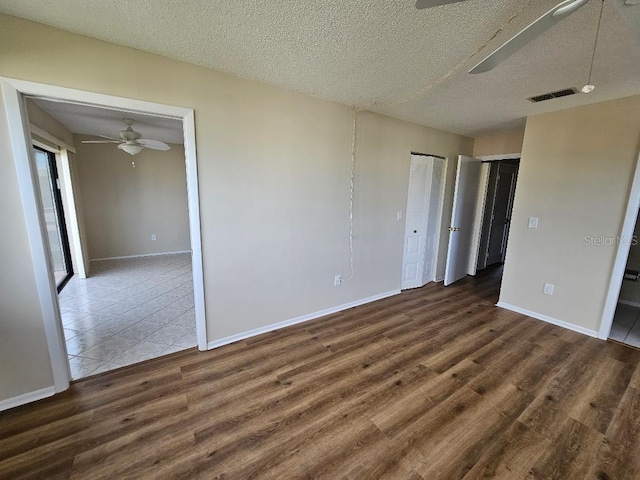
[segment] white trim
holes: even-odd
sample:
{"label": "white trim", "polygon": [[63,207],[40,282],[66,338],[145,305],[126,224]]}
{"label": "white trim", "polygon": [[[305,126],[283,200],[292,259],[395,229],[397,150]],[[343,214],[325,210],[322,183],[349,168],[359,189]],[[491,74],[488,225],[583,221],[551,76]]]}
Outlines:
{"label": "white trim", "polygon": [[193,109],[181,107],[109,95],[44,84],[5,77],[0,77],[0,79],[9,83],[17,90],[29,97],[38,97],[53,101],[92,106],[105,109],[131,112],[133,113],[140,112],[166,118],[177,118],[182,119],[190,113]]}
{"label": "white trim", "polygon": [[636,302],[632,301],[624,300],[619,299],[617,303],[620,304],[626,305],[638,308],[640,308],[640,302]]}
{"label": "white trim", "polygon": [[196,321],[197,339],[199,351],[206,351],[208,344],[206,315],[204,297],[204,277],[202,255],[201,230],[200,218],[198,176],[196,157],[196,146],[195,115],[192,109],[183,117],[184,139],[184,150],[185,154],[189,220],[192,257],[192,265],[194,296],[194,308]]}
{"label": "white trim", "polygon": [[52,396],[56,393],[56,389],[52,386],[30,392],[0,401],[0,411],[6,410],[39,400]]}
{"label": "white trim", "polygon": [[448,158],[434,157],[434,170],[435,168],[435,163],[437,160],[444,162],[444,165],[442,177],[442,189],[440,197],[439,214],[438,221],[437,219],[438,230],[435,247],[435,256],[433,277],[433,281],[437,282],[438,277],[437,274],[440,261],[440,254],[441,240],[443,225],[445,201],[447,182]]}
{"label": "white trim", "polygon": [[469,275],[476,276],[478,268],[478,258],[480,251],[481,240],[483,229],[484,219],[490,180],[490,165],[486,164],[482,164],[480,178],[480,186],[476,203],[476,207],[474,219],[471,249],[472,255],[469,260]]}
{"label": "white trim", "polygon": [[437,282],[443,282],[444,280],[444,276],[439,276],[437,277],[436,277],[434,281]]}
{"label": "white trim", "polygon": [[[35,125],[30,123],[30,129],[33,134],[35,134],[43,139],[47,140],[58,146],[58,150],[66,149],[70,151],[75,154],[76,152],[75,148],[52,135],[46,131]],[[48,146],[45,148],[50,149],[50,147]]]}
{"label": "white trim", "polygon": [[487,155],[474,157],[477,159],[483,161],[489,161],[510,160],[521,159],[521,153],[511,153],[509,154]]}
{"label": "white trim", "polygon": [[33,145],[46,151],[55,154],[59,154],[60,150],[51,146],[48,144],[44,143],[32,138],[32,143]]}
{"label": "white trim", "polygon": [[[619,242],[611,275],[609,282],[609,286],[602,315],[598,338],[605,340],[608,338],[612,327],[616,305],[618,301],[630,248],[630,242]],[[621,238],[632,238],[638,216],[640,204],[640,156],[639,154],[636,164],[622,229],[621,234]]]}
{"label": "white trim", "polygon": [[286,327],[312,320],[358,306],[400,294],[401,290],[395,290],[383,293],[330,308],[269,325],[237,334],[217,340],[208,343],[208,349],[212,349],[251,337]]}
{"label": "white trim", "polygon": [[599,333],[595,330],[589,329],[576,325],[542,314],[525,309],[502,302],[498,302],[496,306],[536,319],[580,333],[586,335],[597,338]]}
{"label": "white trim", "polygon": [[38,207],[39,200],[31,150],[32,141],[23,97],[35,97],[128,112],[140,112],[166,118],[174,118],[182,121],[185,140],[185,164],[187,171],[187,181],[194,287],[195,317],[198,345],[201,350],[207,346],[203,280],[202,251],[200,235],[199,202],[197,183],[197,167],[194,112],[189,108],[172,106],[20,80],[0,77],[13,154],[18,174],[18,183],[22,198],[29,240],[53,375],[55,393],[69,388],[70,374],[54,277],[51,271],[43,216]]}
{"label": "white trim", "polygon": [[69,215],[66,224],[70,239],[73,244],[75,257],[74,262],[78,276],[82,279],[86,279],[87,275],[88,267],[85,263],[85,255],[84,246],[81,240],[80,229],[79,225],[80,219],[77,212],[76,203],[76,196],[74,189],[68,152],[64,147],[59,153],[61,161],[62,171],[59,173],[63,183],[66,203]]}
{"label": "white trim", "polygon": [[18,184],[21,195],[40,306],[43,318],[46,340],[52,372],[55,391],[59,392],[69,388],[70,373],[65,341],[63,333],[54,274],[51,267],[50,253],[46,245],[46,229],[44,217],[39,206],[41,202],[39,191],[35,186],[37,182],[30,131],[26,119],[26,107],[19,91],[10,84],[0,78],[0,81],[14,160],[18,177]]}
{"label": "white trim", "polygon": [[179,254],[192,253],[191,250],[184,250],[182,251],[162,252],[158,253],[140,254],[134,255],[122,256],[104,257],[91,259],[90,262],[102,261],[109,260],[128,259],[137,258],[158,256]]}

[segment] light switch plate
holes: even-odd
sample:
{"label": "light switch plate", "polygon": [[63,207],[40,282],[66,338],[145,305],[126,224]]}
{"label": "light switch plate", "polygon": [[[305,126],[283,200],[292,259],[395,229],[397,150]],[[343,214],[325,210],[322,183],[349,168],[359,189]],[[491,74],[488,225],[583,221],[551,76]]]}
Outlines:
{"label": "light switch plate", "polygon": [[401,221],[403,217],[403,211],[401,210],[399,211],[397,211],[397,215],[396,217],[397,221]]}
{"label": "light switch plate", "polygon": [[537,229],[538,227],[538,217],[530,217],[529,220],[528,227],[532,229]]}
{"label": "light switch plate", "polygon": [[543,292],[544,294],[549,295],[553,295],[554,289],[554,284],[546,283],[544,285]]}

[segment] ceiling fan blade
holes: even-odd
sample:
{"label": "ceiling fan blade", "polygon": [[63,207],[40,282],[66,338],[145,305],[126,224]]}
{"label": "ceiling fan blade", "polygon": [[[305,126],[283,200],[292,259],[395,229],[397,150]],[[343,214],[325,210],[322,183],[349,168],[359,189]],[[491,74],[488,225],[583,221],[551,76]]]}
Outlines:
{"label": "ceiling fan blade", "polygon": [[86,144],[106,144],[121,143],[121,141],[111,140],[101,140],[97,141],[81,141],[81,143]]}
{"label": "ceiling fan blade", "polygon": [[547,12],[510,39],[468,71],[472,74],[483,73],[491,70],[517,51],[546,31],[554,25],[589,2],[589,0],[565,0]]}
{"label": "ceiling fan blade", "polygon": [[435,7],[449,4],[461,2],[467,0],[417,0],[415,5],[417,9],[423,9]]}
{"label": "ceiling fan blade", "polygon": [[99,137],[114,141],[118,142],[122,142],[122,139],[118,139],[113,137],[102,135],[98,135]]}
{"label": "ceiling fan blade", "polygon": [[155,140],[147,139],[140,139],[136,141],[138,143],[146,148],[165,151],[170,149],[170,146],[163,142]]}

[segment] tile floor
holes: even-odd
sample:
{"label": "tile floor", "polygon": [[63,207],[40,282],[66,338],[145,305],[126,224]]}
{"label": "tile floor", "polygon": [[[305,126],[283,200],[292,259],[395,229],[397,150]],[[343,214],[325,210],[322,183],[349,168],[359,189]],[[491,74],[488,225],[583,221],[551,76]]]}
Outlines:
{"label": "tile floor", "polygon": [[636,347],[640,348],[640,308],[619,303],[617,306],[611,331],[610,338]]}
{"label": "tile floor", "polygon": [[64,288],[59,297],[72,378],[76,379],[196,346],[196,341],[191,258],[190,253],[92,262],[90,278],[83,280],[74,276]]}

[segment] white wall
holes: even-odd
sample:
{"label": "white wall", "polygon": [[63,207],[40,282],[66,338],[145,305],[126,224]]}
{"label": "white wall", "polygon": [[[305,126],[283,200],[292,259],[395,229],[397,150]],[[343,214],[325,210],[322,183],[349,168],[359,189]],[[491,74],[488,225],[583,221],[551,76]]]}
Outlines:
{"label": "white wall", "polygon": [[[500,300],[505,303],[568,323],[574,327],[595,333],[599,328],[616,252],[615,241],[599,246],[584,237],[613,238],[620,234],[638,153],[640,134],[640,96],[636,96],[562,111],[532,116],[527,120]],[[554,296],[543,295],[544,282],[555,284]],[[528,217],[539,217],[539,229],[528,229]]]}
{"label": "white wall", "polygon": [[[334,274],[348,274],[348,208],[352,113],[349,107],[249,81],[155,55],[83,37],[0,14],[0,75],[195,109],[196,122],[206,310],[209,341],[400,288],[403,223],[396,221],[396,211],[405,209],[411,150],[453,158],[460,153],[471,155],[474,142],[469,138],[368,113],[360,114],[356,187],[355,277],[339,287],[333,287]],[[0,261],[9,267],[0,274],[3,281],[12,282],[17,269],[22,284],[0,292],[3,312],[21,312],[2,321],[2,341],[12,345],[11,354],[1,353],[21,368],[7,369],[0,399],[31,390],[51,380],[47,357],[33,352],[43,350],[42,316],[33,307],[38,305],[24,223],[14,173],[0,178],[1,194],[12,208],[3,210],[3,222],[16,226],[0,240]],[[0,124],[3,171],[14,172],[5,124]],[[38,334],[21,337],[24,322],[25,315]],[[455,174],[455,161],[450,161],[449,178]]]}

